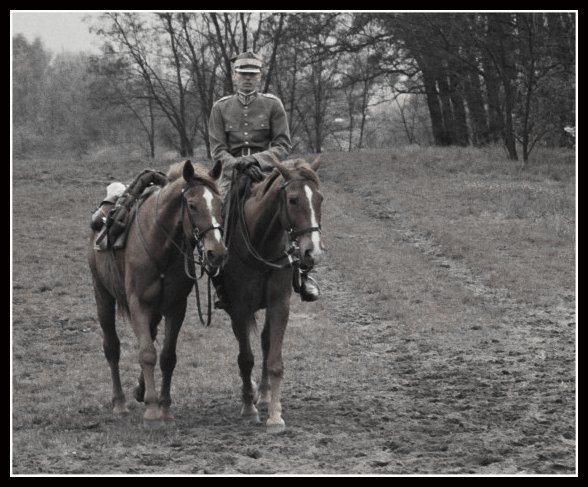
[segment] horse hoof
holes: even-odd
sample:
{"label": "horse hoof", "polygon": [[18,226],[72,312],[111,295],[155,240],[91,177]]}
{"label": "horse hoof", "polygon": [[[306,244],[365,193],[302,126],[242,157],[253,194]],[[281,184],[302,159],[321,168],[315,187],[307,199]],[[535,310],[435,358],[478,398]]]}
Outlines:
{"label": "horse hoof", "polygon": [[267,423],[266,424],[266,429],[267,433],[272,434],[276,434],[284,432],[286,428],[285,422],[280,417],[280,419],[276,421],[277,420],[272,421],[268,419]]}
{"label": "horse hoof", "polygon": [[244,413],[241,414],[241,419],[245,422],[251,423],[252,424],[257,425],[261,424],[261,421],[259,415],[257,411],[253,411],[255,412],[250,412],[246,414]]}
{"label": "horse hoof", "polygon": [[255,406],[251,405],[252,406],[244,406],[242,407],[240,416],[242,420],[254,424],[261,424],[258,411]]}
{"label": "horse hoof", "polygon": [[243,421],[247,422],[254,425],[259,425],[263,423],[260,419],[259,414],[251,414],[253,415],[242,416]]}
{"label": "horse hoof", "polygon": [[168,411],[162,410],[161,415],[161,419],[164,421],[166,425],[175,425],[175,418],[171,411],[167,410]]}
{"label": "horse hoof", "polygon": [[156,431],[161,430],[165,428],[165,422],[161,419],[150,420],[144,419],[143,422],[143,429],[147,431]]}
{"label": "horse hoof", "polygon": [[125,404],[121,405],[114,405],[113,408],[113,413],[116,415],[125,415],[129,413],[129,410]]}

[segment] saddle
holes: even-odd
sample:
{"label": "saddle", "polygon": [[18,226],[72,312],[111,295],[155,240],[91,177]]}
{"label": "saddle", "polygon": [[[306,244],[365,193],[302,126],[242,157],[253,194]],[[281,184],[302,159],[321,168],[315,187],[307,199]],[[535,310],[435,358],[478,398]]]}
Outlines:
{"label": "saddle", "polygon": [[121,249],[125,247],[129,228],[136,214],[137,209],[145,200],[150,195],[159,187],[163,187],[167,184],[168,180],[167,176],[162,172],[146,169],[138,175],[135,179],[114,202],[104,201],[100,208],[103,215],[107,204],[110,204],[110,208],[104,219],[104,224],[95,242],[94,249],[103,251],[111,249],[116,250]]}

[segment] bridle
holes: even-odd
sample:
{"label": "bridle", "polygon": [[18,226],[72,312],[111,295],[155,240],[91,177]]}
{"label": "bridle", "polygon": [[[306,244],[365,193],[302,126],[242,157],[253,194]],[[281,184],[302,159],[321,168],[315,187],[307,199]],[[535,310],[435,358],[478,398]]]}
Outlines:
{"label": "bridle", "polygon": [[[288,244],[286,250],[275,259],[269,260],[262,257],[252,244],[245,220],[244,211],[244,202],[247,197],[248,191],[248,187],[244,192],[243,197],[238,201],[239,222],[242,238],[249,253],[256,261],[264,266],[269,270],[277,270],[291,267],[301,262],[300,249],[298,238],[302,235],[316,231],[320,233],[322,229],[320,225],[301,229],[295,228],[290,222],[288,215],[285,188],[294,181],[309,181],[305,178],[300,177],[286,180],[279,186],[278,191],[283,196],[280,200],[280,210],[276,212],[265,233],[260,242],[264,244],[270,228],[283,210],[286,216],[286,232],[288,236]],[[250,186],[250,180],[248,180],[246,185]]]}
{"label": "bridle", "polygon": [[[169,240],[184,258],[184,271],[186,276],[190,279],[194,281],[198,312],[201,323],[205,326],[210,326],[212,314],[211,285],[211,274],[207,268],[204,256],[204,249],[203,240],[207,233],[214,230],[219,230],[222,236],[223,231],[222,226],[213,224],[201,231],[196,224],[190,211],[185,193],[191,188],[197,185],[207,185],[203,182],[197,180],[186,183],[181,189],[181,205],[182,221],[187,211],[191,235],[194,239],[194,244],[181,225],[181,231],[184,237],[181,246],[176,243],[174,235],[160,222],[158,227],[165,233]],[[165,271],[161,269],[149,248],[140,226],[139,217],[139,206],[138,204],[136,216],[138,234],[140,239],[146,252],[152,261],[159,274],[162,284],[165,277]],[[198,286],[198,280],[206,273],[208,276],[208,283],[207,288],[208,300],[207,319],[205,322],[201,309],[200,294]],[[157,222],[161,189],[157,194],[156,200],[155,219]],[[200,276],[193,275],[190,273],[192,265],[200,267]],[[194,247],[198,252],[198,261],[194,257]],[[163,284],[162,287],[162,295],[160,299],[163,297]]]}
{"label": "bridle", "polygon": [[[212,224],[203,230],[200,230],[194,221],[192,213],[189,210],[187,199],[185,195],[186,191],[198,184],[205,186],[205,183],[199,182],[188,183],[182,187],[181,191],[182,199],[182,218],[186,212],[187,213],[191,228],[191,233],[195,240],[195,247],[197,248],[200,260],[194,263],[198,263],[205,271],[204,253],[203,240],[206,234],[211,231],[218,230],[223,234],[223,229],[221,225],[217,224]],[[188,275],[188,277],[193,278],[192,276]]]}
{"label": "bridle", "polygon": [[[320,224],[317,226],[309,227],[302,229],[295,229],[287,217],[288,214],[287,209],[285,213],[288,221],[288,225],[289,229],[287,231],[289,236],[290,242],[294,240],[298,237],[307,233],[311,233],[315,231],[322,232],[322,228]],[[305,178],[300,177],[298,178],[293,178],[286,180],[280,185],[278,189],[284,196],[282,202],[284,206],[286,202],[286,197],[285,188],[293,182],[298,181],[309,181]]]}

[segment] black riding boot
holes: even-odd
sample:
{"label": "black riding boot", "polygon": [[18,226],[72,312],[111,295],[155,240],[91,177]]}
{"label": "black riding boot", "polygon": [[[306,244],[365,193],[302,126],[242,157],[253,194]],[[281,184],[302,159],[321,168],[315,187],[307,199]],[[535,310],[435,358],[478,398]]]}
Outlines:
{"label": "black riding boot", "polygon": [[294,291],[300,294],[302,301],[310,302],[319,300],[320,295],[320,288],[314,279],[308,275],[310,270],[305,270],[298,267],[294,267],[293,284]]}
{"label": "black riding boot", "polygon": [[227,297],[224,292],[222,285],[222,277],[220,273],[215,276],[211,278],[213,284],[215,288],[217,299],[214,304],[216,309],[222,309],[226,310],[229,306],[229,302]]}

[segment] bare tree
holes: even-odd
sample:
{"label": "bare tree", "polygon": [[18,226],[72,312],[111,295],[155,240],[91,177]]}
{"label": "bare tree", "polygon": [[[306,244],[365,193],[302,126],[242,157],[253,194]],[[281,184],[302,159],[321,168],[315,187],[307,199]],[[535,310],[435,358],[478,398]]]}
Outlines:
{"label": "bare tree", "polygon": [[172,125],[178,137],[178,150],[182,156],[189,156],[193,154],[192,138],[194,130],[194,123],[188,113],[186,98],[189,90],[190,76],[182,67],[177,40],[178,32],[170,14],[158,14],[149,21],[139,13],[118,13],[114,12],[101,15],[102,27],[97,28],[96,32],[104,37],[107,42],[104,55],[113,56],[121,56],[133,65],[136,75],[142,79],[149,91],[150,96]]}
{"label": "bare tree", "polygon": [[129,112],[138,123],[141,131],[146,136],[150,157],[155,158],[155,114],[154,101],[149,92],[148,86],[144,84],[142,79],[133,76],[131,67],[121,59],[110,63],[108,58],[93,56],[90,61],[91,73],[96,76],[92,84],[91,97],[94,106],[99,109],[122,107],[125,111]]}

